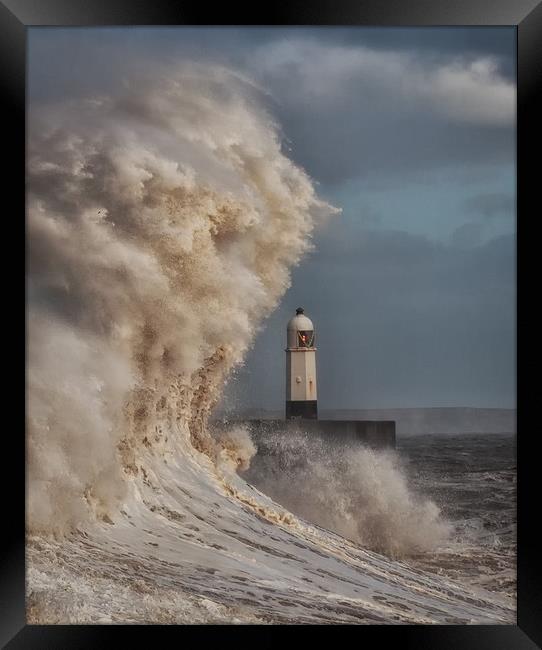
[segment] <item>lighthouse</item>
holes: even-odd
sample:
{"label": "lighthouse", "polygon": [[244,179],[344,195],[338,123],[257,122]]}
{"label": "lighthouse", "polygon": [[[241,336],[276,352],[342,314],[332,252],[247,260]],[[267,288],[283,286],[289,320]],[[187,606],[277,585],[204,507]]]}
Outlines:
{"label": "lighthouse", "polygon": [[290,447],[276,444],[277,436],[304,433],[329,447],[330,453],[334,453],[335,442],[342,447],[345,443],[352,445],[358,444],[374,448],[395,447],[396,433],[396,423],[392,420],[349,420],[326,417],[326,411],[322,412],[323,419],[318,419],[317,398],[315,334],[312,321],[305,315],[303,308],[297,308],[295,316],[288,321],[287,330],[286,365],[286,390],[285,419],[272,419],[262,416],[240,420],[247,425],[251,436],[257,445],[258,452],[251,462],[251,470],[256,469],[254,476],[258,476],[258,465],[267,472],[270,460],[276,458],[277,469],[288,462],[284,455]]}
{"label": "lighthouse", "polygon": [[316,349],[313,323],[304,313],[304,308],[298,308],[294,317],[287,324],[286,372],[286,418],[317,419]]}

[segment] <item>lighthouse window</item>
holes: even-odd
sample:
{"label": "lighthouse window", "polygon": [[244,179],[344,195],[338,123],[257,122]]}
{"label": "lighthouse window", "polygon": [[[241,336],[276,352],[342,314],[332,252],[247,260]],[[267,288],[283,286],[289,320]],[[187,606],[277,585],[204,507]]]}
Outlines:
{"label": "lighthouse window", "polygon": [[298,347],[313,347],[314,343],[314,331],[298,331]]}

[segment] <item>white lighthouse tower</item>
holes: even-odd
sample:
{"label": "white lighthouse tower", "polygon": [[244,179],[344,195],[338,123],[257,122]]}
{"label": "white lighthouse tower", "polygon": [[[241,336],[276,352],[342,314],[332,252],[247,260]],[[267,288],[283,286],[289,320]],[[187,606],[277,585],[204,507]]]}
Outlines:
{"label": "white lighthouse tower", "polygon": [[316,349],[315,347],[314,328],[312,321],[304,315],[304,308],[297,308],[296,315],[289,322],[287,326],[286,371],[286,419],[295,418],[317,419]]}

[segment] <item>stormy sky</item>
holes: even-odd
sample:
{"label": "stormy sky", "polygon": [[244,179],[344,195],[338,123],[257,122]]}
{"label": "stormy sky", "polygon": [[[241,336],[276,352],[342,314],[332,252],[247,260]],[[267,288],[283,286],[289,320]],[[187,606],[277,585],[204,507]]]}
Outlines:
{"label": "stormy sky", "polygon": [[516,41],[514,28],[443,28],[30,28],[29,33],[29,106],[91,94],[99,95],[124,82],[134,70],[189,59],[233,67],[254,81],[261,91],[266,107],[280,123],[287,152],[315,180],[320,196],[343,210],[314,233],[315,250],[293,271],[292,285],[276,311],[263,325],[243,368],[238,369],[226,392],[225,407],[280,409],[284,403],[285,325],[297,306],[303,306],[316,326],[319,408],[378,408],[446,406],[515,407],[515,161]]}

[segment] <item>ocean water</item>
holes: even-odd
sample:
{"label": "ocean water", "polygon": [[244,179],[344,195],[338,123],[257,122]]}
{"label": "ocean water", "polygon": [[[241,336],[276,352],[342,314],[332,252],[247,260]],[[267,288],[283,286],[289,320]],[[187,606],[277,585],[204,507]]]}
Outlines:
{"label": "ocean water", "polygon": [[[334,532],[337,519],[327,510],[317,525],[292,511],[265,495],[238,475],[229,459],[218,467],[188,445],[157,460],[149,450],[147,470],[132,478],[130,498],[116,516],[55,539],[41,535],[28,536],[28,621],[51,623],[290,623],[297,624],[340,623],[380,624],[385,623],[512,623],[515,619],[515,474],[512,436],[420,436],[401,440],[396,453],[358,449],[356,464],[372,469],[372,478],[362,475],[352,488],[370,511],[358,513],[363,526],[374,526],[373,534],[355,541]],[[395,512],[392,504],[400,497],[393,489],[383,498],[372,493],[380,485],[395,481],[406,494]],[[297,473],[296,492],[307,493],[300,480],[308,474],[297,465],[285,472],[289,484]],[[315,501],[335,506],[348,495],[335,493],[331,503],[327,484]],[[310,441],[303,439],[303,454],[310,453]],[[318,468],[320,481],[323,470],[317,461],[310,466]],[[289,451],[300,444],[287,440]],[[343,516],[352,510],[343,504]],[[421,535],[412,534],[412,522]],[[329,529],[322,526],[328,516]]]}
{"label": "ocean water", "polygon": [[478,585],[506,595],[515,603],[517,578],[516,499],[516,436],[511,434],[458,434],[452,435],[429,435],[401,437],[396,448],[404,459],[409,482],[414,488],[429,496],[439,505],[444,517],[454,526],[450,540],[435,553],[414,558],[415,565],[440,575],[445,575],[467,585]]}

